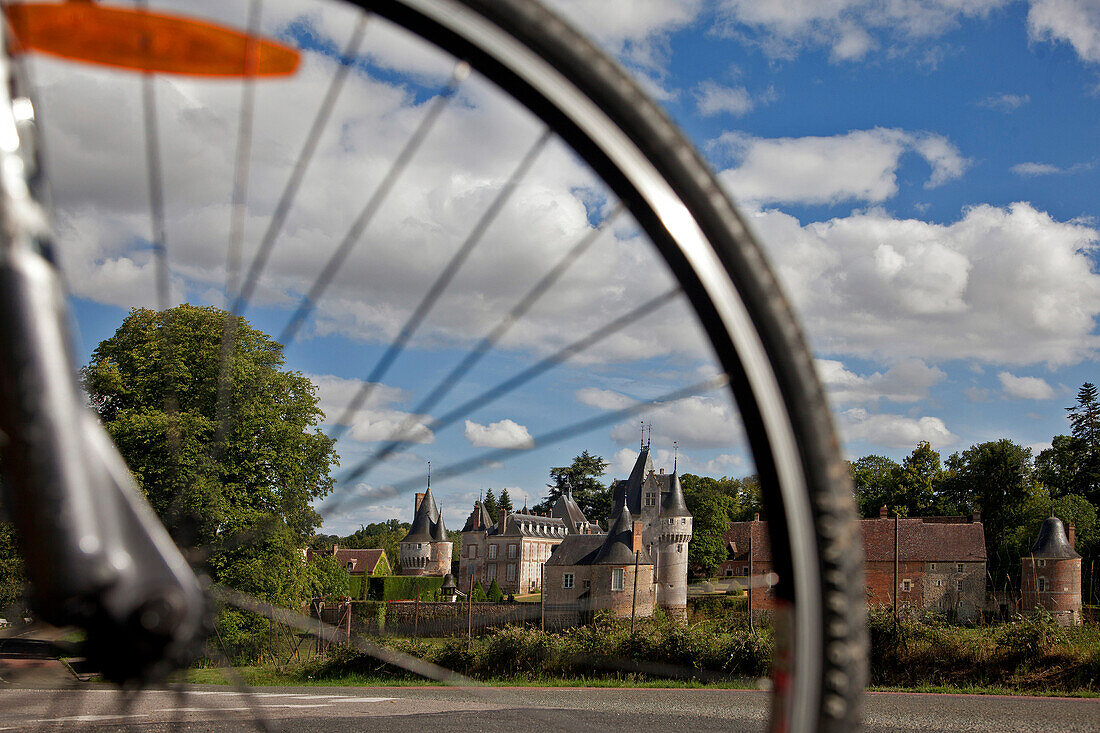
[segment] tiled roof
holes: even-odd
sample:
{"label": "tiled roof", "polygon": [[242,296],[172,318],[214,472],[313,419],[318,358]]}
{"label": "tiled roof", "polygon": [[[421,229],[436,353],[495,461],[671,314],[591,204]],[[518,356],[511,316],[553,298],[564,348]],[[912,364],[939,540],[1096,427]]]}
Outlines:
{"label": "tiled roof", "polygon": [[[898,555],[901,562],[974,562],[986,560],[984,529],[980,522],[969,522],[962,518],[944,517],[927,517],[923,518],[903,518],[898,521]],[[725,541],[734,545],[730,552],[735,560],[747,558],[749,529],[752,524],[753,560],[768,561],[772,559],[766,521],[731,523],[723,537]],[[894,518],[873,518],[860,520],[863,549],[868,562],[894,561]]]}
{"label": "tiled roof", "polygon": [[560,495],[554,504],[551,511],[552,516],[556,517],[564,521],[569,531],[574,533],[578,531],[578,526],[582,527],[588,523],[586,518],[579,506],[574,499],[571,491],[568,490]]}
{"label": "tiled roof", "polygon": [[683,496],[682,489],[677,473],[674,471],[669,480],[669,487],[662,497],[659,516],[664,517],[690,517],[691,515],[687,507]]}
{"label": "tiled roof", "polygon": [[475,503],[474,508],[462,529],[462,532],[479,531],[483,531],[488,530],[492,523],[490,520],[487,509],[484,506],[483,502],[479,500]]}
{"label": "tiled roof", "polygon": [[[625,492],[627,509],[635,516],[642,514],[643,494],[651,492],[656,493],[660,504],[664,504],[670,492],[674,491],[674,475],[656,471],[648,447],[642,448],[629,477],[625,480],[614,480],[611,485],[612,496],[617,497],[618,492]],[[673,511],[684,513],[664,514],[664,516],[691,516],[684,504],[682,510],[678,505]],[[674,496],[670,500],[676,504],[683,504],[682,495],[678,503]]]}
{"label": "tiled roof", "polygon": [[415,512],[413,521],[408,533],[400,542],[429,542],[436,541],[433,535],[436,523],[440,521],[440,516],[429,484],[420,503]]}
{"label": "tiled roof", "polygon": [[347,564],[351,561],[352,565],[349,571],[355,574],[361,573],[372,574],[385,553],[383,549],[341,549],[336,549],[335,556],[337,562],[343,567],[347,568]]}
{"label": "tiled roof", "polygon": [[633,549],[633,524],[631,514],[625,506],[619,506],[618,516],[609,517],[609,529],[600,548],[595,557],[591,560],[592,564],[628,564],[637,561],[642,564],[650,564],[651,560],[646,549],[643,546],[637,558]]}

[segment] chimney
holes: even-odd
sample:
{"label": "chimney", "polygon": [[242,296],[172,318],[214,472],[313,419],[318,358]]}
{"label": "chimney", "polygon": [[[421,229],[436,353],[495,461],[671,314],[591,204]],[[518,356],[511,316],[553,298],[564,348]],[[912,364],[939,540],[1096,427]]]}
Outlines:
{"label": "chimney", "polygon": [[981,523],[981,515],[980,511],[976,510],[971,514],[971,523]]}
{"label": "chimney", "polygon": [[879,514],[879,518],[883,519],[888,518],[888,507],[884,504],[880,509]]}
{"label": "chimney", "polygon": [[635,520],[632,524],[632,552],[639,552],[642,548],[642,525],[641,521]]}
{"label": "chimney", "polygon": [[1072,549],[1075,549],[1075,524],[1071,521],[1068,527],[1068,538],[1069,544]]}
{"label": "chimney", "polygon": [[418,492],[415,494],[414,505],[414,515],[418,511],[424,497],[426,493],[422,492]]}
{"label": "chimney", "polygon": [[754,513],[753,521],[760,521],[760,516],[759,512],[755,512],[757,513]]}
{"label": "chimney", "polygon": [[338,544],[334,543],[332,547],[332,552],[334,556],[336,555],[339,548]]}
{"label": "chimney", "polygon": [[500,532],[503,532],[507,515],[507,510],[503,508],[499,509],[499,522],[498,527]]}

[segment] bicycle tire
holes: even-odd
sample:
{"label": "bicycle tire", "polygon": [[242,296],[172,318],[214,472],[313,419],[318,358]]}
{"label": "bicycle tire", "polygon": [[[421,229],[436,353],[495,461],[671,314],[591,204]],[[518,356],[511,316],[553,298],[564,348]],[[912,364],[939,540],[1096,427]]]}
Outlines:
{"label": "bicycle tire", "polygon": [[789,657],[790,689],[777,693],[776,714],[794,730],[845,730],[858,722],[858,697],[866,678],[865,639],[859,541],[847,473],[811,357],[793,313],[751,233],[705,163],[662,111],[621,68],[575,30],[539,4],[504,0],[355,0],[351,3],[390,20],[466,62],[539,117],[584,159],[626,206],[670,266],[697,313],[729,378],[763,486],[776,563],[784,582],[777,591],[793,603]]}

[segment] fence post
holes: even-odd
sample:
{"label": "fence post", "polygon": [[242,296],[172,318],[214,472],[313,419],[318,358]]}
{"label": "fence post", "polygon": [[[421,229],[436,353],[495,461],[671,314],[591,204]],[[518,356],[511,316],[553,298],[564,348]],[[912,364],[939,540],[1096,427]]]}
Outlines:
{"label": "fence post", "polygon": [[631,635],[633,635],[635,622],[637,585],[638,577],[639,551],[635,551],[634,575],[632,599],[631,628]]}
{"label": "fence post", "polygon": [[472,593],[474,582],[474,576],[471,572],[469,583],[468,600],[468,652],[472,644]]}
{"label": "fence post", "polygon": [[754,584],[753,567],[753,535],[754,523],[749,526],[748,557],[748,572],[747,576],[748,594],[747,614],[750,633],[754,632],[753,611],[753,588]]}
{"label": "fence post", "polygon": [[539,582],[540,592],[540,630],[545,632],[545,594],[544,575],[545,561],[540,564],[540,578]]}

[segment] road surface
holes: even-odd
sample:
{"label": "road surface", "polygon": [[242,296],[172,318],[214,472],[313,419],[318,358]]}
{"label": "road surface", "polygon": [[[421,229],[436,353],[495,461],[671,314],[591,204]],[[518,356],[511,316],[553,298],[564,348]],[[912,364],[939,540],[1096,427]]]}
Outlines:
{"label": "road surface", "polygon": [[[496,688],[382,687],[360,688],[263,688],[246,695],[223,687],[192,686],[182,689],[147,691],[128,697],[117,691],[94,685],[69,690],[0,689],[0,732],[63,729],[166,731],[247,730],[258,712],[274,730],[334,733],[349,731],[442,731],[528,733],[545,730],[592,730],[646,733],[763,729],[768,695],[755,691],[691,689]],[[865,730],[889,733],[896,731],[1044,731],[1100,731],[1100,699],[1083,699],[870,693],[865,699]]]}

